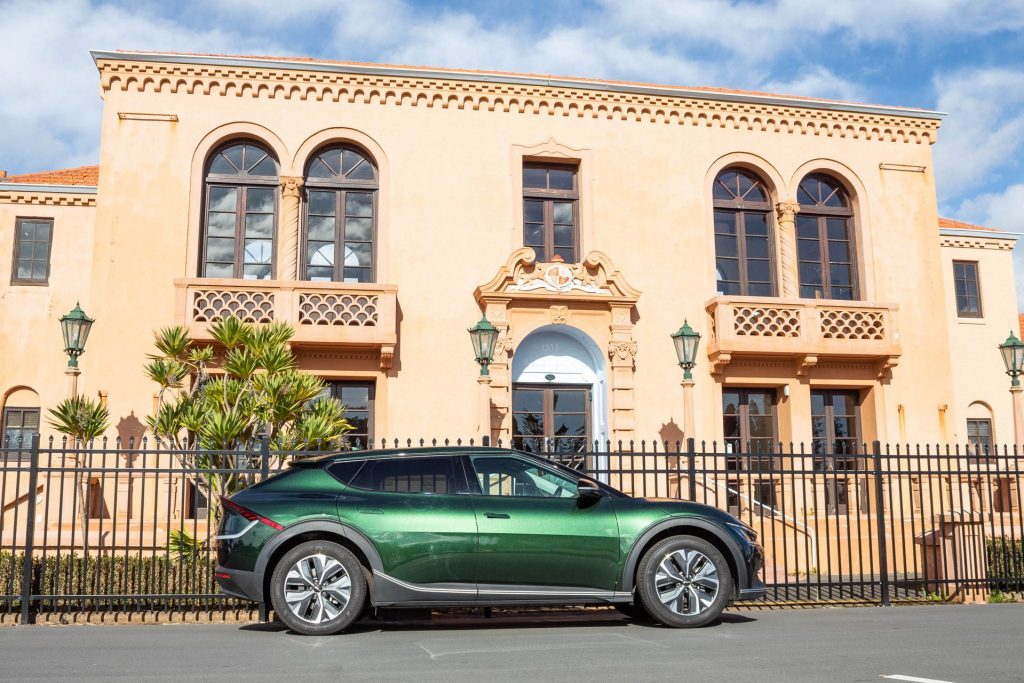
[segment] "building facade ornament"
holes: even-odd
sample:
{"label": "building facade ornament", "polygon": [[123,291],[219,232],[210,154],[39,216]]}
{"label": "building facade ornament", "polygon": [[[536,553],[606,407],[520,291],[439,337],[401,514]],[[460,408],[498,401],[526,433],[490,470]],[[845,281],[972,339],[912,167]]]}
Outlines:
{"label": "building facade ornament", "polygon": [[785,297],[799,297],[799,282],[795,218],[801,208],[796,201],[781,201],[776,204],[775,209],[777,218],[778,238],[781,273],[781,295]]}
{"label": "building facade ornament", "polygon": [[492,381],[489,387],[493,421],[491,425],[492,436],[507,441],[511,434],[510,412],[512,383],[510,358],[513,352],[512,338],[523,339],[531,332],[547,325],[572,325],[592,339],[599,348],[608,348],[608,366],[604,369],[608,378],[608,425],[612,438],[626,440],[634,437],[634,360],[638,347],[634,334],[634,309],[641,293],[631,286],[605,253],[591,251],[581,263],[536,263],[534,250],[521,248],[514,251],[492,280],[476,289],[475,298],[499,333],[494,359],[489,367]]}
{"label": "building facade ornament", "polygon": [[301,195],[304,180],[300,177],[288,176],[282,176],[280,180],[282,200],[281,212],[280,239],[278,266],[279,278],[286,280],[298,280],[299,267],[298,260],[299,256],[298,249],[301,241],[300,230],[300,217]]}
{"label": "building facade ornament", "polygon": [[554,85],[497,82],[415,75],[381,75],[305,70],[301,64],[260,66],[204,65],[147,61],[143,58],[114,59],[107,56],[97,59],[102,92],[115,91],[192,96],[196,95],[278,100],[304,100],[397,107],[417,107],[577,118],[619,120],[641,124],[676,125],[923,144],[935,143],[940,122],[934,119],[856,111],[834,111],[801,104],[745,102],[703,97],[691,92],[673,94],[604,91],[590,88],[567,88]]}

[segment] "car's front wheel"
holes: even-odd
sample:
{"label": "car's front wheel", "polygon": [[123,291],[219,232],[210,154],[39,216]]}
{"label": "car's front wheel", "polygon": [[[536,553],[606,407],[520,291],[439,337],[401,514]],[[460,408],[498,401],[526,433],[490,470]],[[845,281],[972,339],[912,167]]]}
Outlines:
{"label": "car's front wheel", "polygon": [[341,632],[362,615],[367,601],[367,584],[359,560],[345,547],[329,541],[310,541],[301,544],[287,552],[275,566],[270,583],[271,600],[276,614],[291,629],[305,635],[328,635]]}
{"label": "car's front wheel", "polygon": [[733,592],[733,581],[727,561],[715,546],[701,538],[690,536],[674,536],[655,544],[642,558],[637,571],[638,591],[643,607],[652,618],[667,626],[682,628],[703,626],[718,618]]}

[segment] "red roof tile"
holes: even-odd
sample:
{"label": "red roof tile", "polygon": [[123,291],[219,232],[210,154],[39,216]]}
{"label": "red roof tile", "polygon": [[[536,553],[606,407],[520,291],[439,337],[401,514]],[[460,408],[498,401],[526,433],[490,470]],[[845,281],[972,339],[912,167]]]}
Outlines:
{"label": "red roof tile", "polygon": [[[183,62],[188,63],[187,57],[198,57],[228,59],[266,60],[313,64],[359,67],[375,67],[385,69],[404,69],[420,71],[447,72],[472,75],[538,79],[553,79],[575,81],[584,84],[628,86],[632,87],[661,88],[669,90],[691,91],[791,99],[796,104],[803,102],[863,106],[865,103],[757,91],[733,89],[709,86],[685,86],[640,82],[601,79],[559,75],[429,66],[393,64],[316,59],[308,57],[196,53],[147,51],[141,54],[176,56],[184,57]],[[921,111],[915,108],[886,105],[886,109],[905,109],[911,115]],[[138,52],[130,50],[115,50],[128,56]]]}
{"label": "red roof tile", "polygon": [[98,165],[54,170],[4,177],[0,177],[0,183],[34,184],[45,185],[71,185],[94,186],[98,184],[99,170]]}
{"label": "red roof tile", "polygon": [[972,224],[951,219],[939,217],[938,222],[938,228],[943,229],[967,230],[991,232],[1001,232],[1001,231],[993,228]]}

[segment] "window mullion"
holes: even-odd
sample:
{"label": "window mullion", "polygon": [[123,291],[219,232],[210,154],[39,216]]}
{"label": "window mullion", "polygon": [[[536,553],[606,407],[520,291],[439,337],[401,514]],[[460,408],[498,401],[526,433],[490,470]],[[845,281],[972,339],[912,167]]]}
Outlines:
{"label": "window mullion", "polygon": [[339,283],[345,282],[345,189],[336,189],[334,192],[334,215],[338,217],[334,220],[334,282]]}
{"label": "window mullion", "polygon": [[242,279],[244,267],[243,262],[245,231],[245,217],[246,195],[247,187],[240,185],[236,200],[236,224],[235,235],[236,239],[234,253],[233,273],[235,278]]}
{"label": "window mullion", "polygon": [[544,205],[545,209],[544,216],[545,223],[544,230],[544,236],[546,259],[550,262],[553,258],[554,251],[553,237],[553,210],[554,200],[549,198],[545,200]]}
{"label": "window mullion", "polygon": [[737,245],[737,252],[741,294],[744,296],[750,296],[746,254],[745,233],[745,223],[743,211],[738,210],[734,212],[734,226],[736,231]]}

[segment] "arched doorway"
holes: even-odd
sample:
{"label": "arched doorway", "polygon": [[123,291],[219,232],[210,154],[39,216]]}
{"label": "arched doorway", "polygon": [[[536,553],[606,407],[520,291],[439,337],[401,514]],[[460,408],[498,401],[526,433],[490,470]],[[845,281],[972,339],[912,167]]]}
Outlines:
{"label": "arched doorway", "polygon": [[608,437],[607,402],[607,382],[604,359],[597,344],[582,331],[565,324],[551,324],[532,331],[515,350],[512,365],[512,435],[514,447],[533,452],[553,450],[560,453],[571,453],[592,450],[595,441],[604,442]]}

